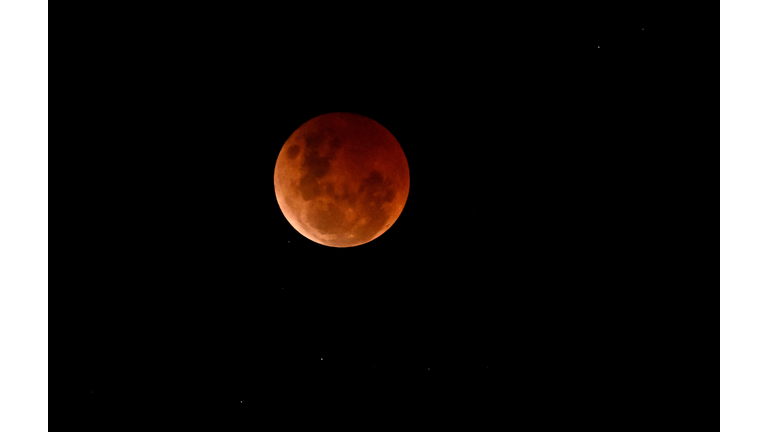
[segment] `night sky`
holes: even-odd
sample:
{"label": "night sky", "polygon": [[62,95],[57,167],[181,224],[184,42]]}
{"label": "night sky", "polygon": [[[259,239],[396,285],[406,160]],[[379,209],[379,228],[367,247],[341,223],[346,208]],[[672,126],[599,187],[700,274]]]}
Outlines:
{"label": "night sky", "polygon": [[[197,404],[258,404],[307,393],[310,382],[387,382],[381,378],[473,376],[489,385],[514,375],[521,386],[587,380],[584,370],[599,364],[618,369],[624,358],[648,355],[635,350],[641,334],[634,316],[639,276],[619,250],[650,235],[647,222],[662,217],[652,189],[673,163],[651,156],[665,151],[662,143],[648,141],[650,131],[669,119],[652,110],[654,88],[662,81],[663,61],[657,53],[662,25],[647,8],[625,6],[623,10],[585,9],[546,15],[544,10],[387,12],[359,11],[361,19],[318,19],[336,11],[308,11],[302,15],[216,9],[174,13],[122,9],[77,32],[82,60],[69,65],[84,75],[82,124],[73,138],[74,156],[95,161],[87,172],[74,172],[92,231],[80,267],[72,270],[76,325],[72,354],[81,366],[76,377],[93,406],[103,409],[116,400],[184,401]],[[299,235],[282,215],[274,195],[273,170],[283,143],[296,128],[317,115],[341,111],[362,114],[382,124],[396,137],[408,159],[411,183],[407,204],[396,223],[382,236],[363,246],[339,249],[319,245]],[[608,346],[611,355],[590,359],[590,353]]]}

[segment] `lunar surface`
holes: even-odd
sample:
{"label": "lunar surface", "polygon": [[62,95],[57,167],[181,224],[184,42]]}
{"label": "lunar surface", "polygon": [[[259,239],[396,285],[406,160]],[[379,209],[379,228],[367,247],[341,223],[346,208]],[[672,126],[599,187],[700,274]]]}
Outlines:
{"label": "lunar surface", "polygon": [[350,247],[365,244],[379,237],[391,227],[401,214],[406,202],[410,185],[409,167],[404,152],[394,136],[384,127],[372,119],[354,113],[329,113],[314,118],[301,125],[287,140],[279,153],[274,174],[275,193],[280,209],[290,224],[305,237],[319,244],[334,247]]}

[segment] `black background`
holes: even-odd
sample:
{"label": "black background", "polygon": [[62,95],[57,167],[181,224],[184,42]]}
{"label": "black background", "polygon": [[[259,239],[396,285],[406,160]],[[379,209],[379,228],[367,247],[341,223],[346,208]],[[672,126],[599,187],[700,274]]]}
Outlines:
{"label": "black background", "polygon": [[[670,223],[662,186],[673,174],[668,140],[653,135],[670,121],[655,96],[665,81],[665,54],[659,49],[665,29],[651,5],[593,6],[549,11],[544,6],[491,9],[387,10],[383,5],[356,9],[353,15],[329,7],[276,11],[215,7],[168,10],[113,7],[74,33],[67,67],[74,76],[67,151],[81,164],[70,173],[80,205],[69,210],[79,222],[72,249],[73,352],[82,389],[101,408],[116,400],[176,400],[231,404],[295,397],[317,379],[370,380],[372,376],[472,375],[489,383],[513,375],[526,388],[588,380],[594,367],[608,374],[649,353],[642,328],[643,262],[637,251],[647,247],[661,218]],[[274,164],[283,143],[296,128],[314,116],[337,111],[360,113],[384,125],[400,142],[409,163],[412,188],[399,220],[382,237],[360,247],[337,249],[316,244],[298,234],[283,217],[273,193]]]}

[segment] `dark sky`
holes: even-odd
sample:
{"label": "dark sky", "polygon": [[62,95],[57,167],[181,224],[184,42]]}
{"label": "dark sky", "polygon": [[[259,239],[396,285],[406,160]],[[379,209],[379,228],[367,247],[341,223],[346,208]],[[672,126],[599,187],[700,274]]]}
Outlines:
{"label": "dark sky", "polygon": [[[73,173],[89,206],[90,251],[77,275],[77,342],[89,391],[114,398],[145,389],[151,398],[167,396],[254,401],[269,391],[319,376],[376,373],[517,374],[528,383],[542,375],[573,379],[590,347],[612,346],[613,363],[638,354],[628,342],[639,337],[634,323],[624,321],[636,293],[627,283],[629,264],[618,251],[650,234],[642,221],[662,217],[652,200],[657,179],[669,174],[662,143],[649,141],[649,131],[670,120],[654,112],[653,89],[663,81],[663,60],[657,52],[663,26],[649,8],[626,6],[622,10],[520,11],[359,11],[361,19],[320,19],[337,13],[328,9],[295,14],[217,9],[182,12],[118,10],[81,32],[84,61],[70,65],[85,76],[75,156],[94,161],[86,173]],[[335,249],[313,243],[296,232],[279,211],[273,187],[274,164],[283,143],[298,126],[317,115],[340,111],[359,113],[380,122],[399,140],[408,160],[412,180],[408,201],[398,221],[381,237],[357,248]]]}

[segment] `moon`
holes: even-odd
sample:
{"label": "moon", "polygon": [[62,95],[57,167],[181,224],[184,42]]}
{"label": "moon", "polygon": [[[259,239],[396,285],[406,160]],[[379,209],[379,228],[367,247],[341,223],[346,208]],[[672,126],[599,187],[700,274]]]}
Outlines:
{"label": "moon", "polygon": [[376,121],[358,114],[342,112],[322,114],[306,122],[293,132],[284,144],[277,158],[274,175],[275,194],[281,211],[291,225],[306,238],[322,245],[340,248],[362,245],[379,237],[393,225],[403,211],[409,193],[410,179],[408,163],[400,144],[388,130]]}

